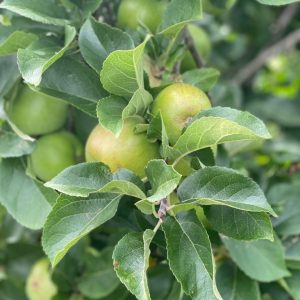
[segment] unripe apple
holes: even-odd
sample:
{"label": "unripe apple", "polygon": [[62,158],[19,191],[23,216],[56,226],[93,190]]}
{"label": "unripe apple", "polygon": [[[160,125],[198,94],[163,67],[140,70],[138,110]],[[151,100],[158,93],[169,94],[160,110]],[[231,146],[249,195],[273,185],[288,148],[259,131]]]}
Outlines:
{"label": "unripe apple", "polygon": [[135,133],[134,131],[137,124],[144,123],[144,119],[136,116],[125,119],[124,124],[119,136],[115,136],[112,132],[101,126],[97,125],[91,133],[86,144],[86,161],[99,161],[109,166],[113,172],[121,168],[126,168],[132,171],[137,175],[141,177],[145,177],[144,169],[149,160],[159,158],[159,145],[156,143],[150,143],[145,132],[141,133]]}
{"label": "unripe apple", "polygon": [[37,144],[30,157],[30,165],[33,173],[39,178],[44,181],[48,181],[50,180],[66,168],[79,162],[82,161],[83,156],[84,152],[83,147],[80,141],[72,134],[66,131],[61,131],[63,132],[54,133],[41,137],[37,142]]}
{"label": "unripe apple", "polygon": [[164,123],[169,140],[171,145],[174,145],[182,133],[183,130],[192,117],[193,117],[202,111],[211,107],[211,104],[209,99],[203,91],[193,85],[182,83],[175,83],[162,90],[156,98],[153,104],[151,112],[154,117],[160,112]]}
{"label": "unripe apple", "polygon": [[[209,58],[211,50],[211,43],[209,38],[205,31],[201,28],[200,27],[193,24],[189,24],[186,29],[189,33],[191,37],[192,38],[197,51],[198,51],[202,59],[205,61]],[[188,51],[184,57],[181,64],[181,68],[182,72],[197,68],[196,62],[195,61],[190,51]]]}
{"label": "unripe apple", "polygon": [[67,119],[68,105],[62,101],[54,97],[43,94],[32,90],[24,84],[19,90],[17,95],[9,105],[7,111],[12,122],[23,132],[29,135],[40,135],[49,133],[58,130],[64,125]]}
{"label": "unripe apple", "polygon": [[118,24],[121,28],[125,29],[126,28],[137,29],[140,23],[145,25],[154,33],[161,22],[162,16],[165,10],[167,2],[166,0],[122,0],[118,12]]}
{"label": "unripe apple", "polygon": [[26,294],[29,300],[50,300],[58,293],[57,288],[51,279],[50,266],[48,259],[44,258],[34,264],[27,279],[26,284]]}

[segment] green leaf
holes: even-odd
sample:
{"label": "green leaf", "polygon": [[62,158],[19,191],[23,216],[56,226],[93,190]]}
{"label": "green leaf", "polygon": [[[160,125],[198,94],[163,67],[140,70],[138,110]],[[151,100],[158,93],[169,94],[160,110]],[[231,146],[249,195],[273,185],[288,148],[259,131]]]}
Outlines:
{"label": "green leaf", "polygon": [[220,266],[219,266],[217,271],[216,276],[217,285],[223,300],[243,300],[241,299],[261,300],[258,282],[254,281],[248,277],[236,267],[233,263],[227,261]]}
{"label": "green leaf", "polygon": [[191,166],[196,170],[198,170],[206,166],[212,166],[216,165],[216,162],[217,148],[205,148],[195,152],[190,155],[191,159]]}
{"label": "green leaf", "polygon": [[284,241],[285,257],[286,262],[288,267],[292,269],[295,269],[300,270],[300,241],[299,236],[292,236],[290,237]]}
{"label": "green leaf", "polygon": [[134,44],[132,40],[128,34],[124,32],[117,28],[111,27],[110,25],[103,23],[96,22],[93,18],[89,18],[84,24],[81,29],[79,35],[79,42],[80,50],[84,58],[89,65],[98,73],[101,69],[104,61],[110,53],[116,50],[128,50],[134,48]]}
{"label": "green leaf", "polygon": [[[7,242],[5,248],[5,265],[6,271],[10,278],[16,278],[23,281],[27,276],[32,267],[35,262],[44,256],[42,249],[38,243],[29,242],[22,238],[23,235],[26,231],[18,224],[13,220],[6,217],[3,222],[1,228],[1,233],[2,239],[5,235],[5,241]],[[0,292],[0,300],[8,299],[2,296]],[[19,299],[18,297],[7,298],[10,299]],[[29,232],[27,230],[27,235]],[[22,285],[20,286],[24,289]]]}
{"label": "green leaf", "polygon": [[105,89],[112,94],[120,96],[131,97],[137,89],[144,87],[143,70],[143,59],[144,49],[146,44],[150,37],[148,35],[143,43],[142,43],[134,49],[130,50],[117,50],[111,53],[103,63],[103,67],[100,74],[100,79]]}
{"label": "green leaf", "polygon": [[51,262],[53,267],[63,258],[70,248],[76,244],[79,240],[91,231],[104,223],[113,217],[117,210],[120,198],[120,196],[112,194],[94,194],[86,198],[77,198],[64,195],[60,196],[48,217],[43,232],[42,241],[43,249],[48,256]]}
{"label": "green leaf", "polygon": [[25,294],[24,288],[14,280],[5,279],[0,281],[0,295],[1,299],[6,300],[15,299],[22,300],[26,300],[28,299],[26,295]]}
{"label": "green leaf", "polygon": [[85,19],[97,9],[101,4],[103,0],[60,0],[63,5],[68,9],[72,9],[77,8],[82,19]]}
{"label": "green leaf", "polygon": [[[106,192],[119,194],[122,195],[126,195],[137,198],[137,199],[141,199],[145,198],[145,195],[143,191],[137,186],[133,183],[124,179],[117,180],[115,179],[110,182],[100,189],[99,188],[99,192],[104,193]],[[126,170],[126,171],[130,172],[127,170]]]}
{"label": "green leaf", "polygon": [[[159,264],[152,265],[147,272],[151,299],[160,300],[168,300],[175,299],[180,300],[180,285],[175,279],[168,265],[164,263],[157,263]],[[175,298],[169,298],[173,296]],[[176,297],[177,294],[177,299]]]}
{"label": "green leaf", "polygon": [[141,199],[145,197],[144,190],[145,189],[143,181],[136,175],[133,172],[126,169],[121,169],[119,170],[113,174],[113,180],[100,190],[102,191],[100,192],[106,191],[111,193],[115,193],[125,195],[131,196],[136,198]]}
{"label": "green leaf", "polygon": [[31,19],[35,21],[43,23],[63,26],[69,22],[67,19],[68,17],[64,8],[55,0],[39,1],[41,0],[6,0],[0,4],[0,8],[4,8],[9,10],[15,13]]}
{"label": "green leaf", "polygon": [[124,195],[128,195],[142,199],[146,197],[142,190],[135,184],[137,181],[136,177],[130,172],[130,176],[128,176],[129,171],[121,171],[113,175],[107,166],[99,162],[90,162],[88,163],[83,163],[68,167],[50,181],[45,184],[46,186],[68,195],[80,197],[86,197],[93,193],[114,193]]}
{"label": "green leaf", "polygon": [[175,35],[183,28],[185,24],[193,20],[198,20],[202,17],[202,12],[201,1],[197,0],[187,0],[183,1],[179,0],[172,0],[168,6],[166,10],[163,15],[161,24],[159,25],[158,32],[162,34],[171,35]]}
{"label": "green leaf", "polygon": [[106,297],[100,299],[107,300],[115,299],[122,300],[128,300],[130,296],[130,294],[128,290],[124,286],[120,284],[116,290],[112,293]]}
{"label": "green leaf", "polygon": [[142,233],[130,233],[124,236],[117,244],[113,253],[113,257],[115,270],[118,276],[122,283],[126,286],[128,290],[140,300],[150,300],[150,295],[148,286],[148,282],[146,273],[149,266],[149,261],[150,251],[149,247],[155,233],[152,230],[148,229]]}
{"label": "green leaf", "polygon": [[46,183],[45,182],[45,186],[56,190],[62,193],[72,196],[82,197],[86,197],[95,192],[104,186],[112,180],[112,175],[108,167],[102,163],[96,162],[91,163],[82,163],[72,166],[68,167],[51,180]]}
{"label": "green leaf", "polygon": [[299,286],[300,278],[300,272],[299,270],[295,270],[291,272],[291,277],[287,278],[286,280],[287,286],[288,284],[289,290],[290,292],[293,297],[293,299],[298,300],[300,299],[300,284]]}
{"label": "green leaf", "polygon": [[33,149],[35,144],[31,142],[22,139],[17,135],[11,132],[4,132],[2,135],[0,132],[0,157],[5,158],[16,157],[20,157],[31,153]]}
{"label": "green leaf", "polygon": [[280,213],[278,218],[273,221],[273,225],[275,229],[279,234],[284,236],[300,234],[300,221],[299,217],[300,211],[299,199],[300,183],[287,184],[289,183],[280,183],[272,186],[268,193],[268,198],[270,202],[275,208],[277,207]]}
{"label": "green leaf", "polygon": [[167,298],[165,299],[167,300],[180,299],[181,295],[181,287],[179,283],[175,281],[174,282],[172,288],[170,291],[170,292]]}
{"label": "green leaf", "polygon": [[211,246],[208,235],[205,229],[198,219],[194,211],[192,211],[179,213],[176,217],[167,217],[163,225],[163,231],[164,231],[167,244],[167,251],[170,268],[177,280],[181,284],[183,291],[193,299],[221,299],[216,286],[214,275],[214,265]]}
{"label": "green leaf", "polygon": [[17,61],[15,56],[8,56],[4,57],[0,57],[0,96],[2,96],[6,94],[12,87],[15,83],[19,76],[19,72],[17,64]]}
{"label": "green leaf", "polygon": [[99,299],[107,296],[117,289],[120,284],[120,282],[116,275],[115,271],[114,271],[111,259],[112,255],[112,248],[106,248],[100,252],[92,251],[88,252],[85,258],[87,261],[86,267],[83,276],[79,279],[78,286],[79,291],[85,296],[94,299]]}
{"label": "green leaf", "polygon": [[148,199],[142,199],[144,200],[137,201],[135,204],[135,205],[142,213],[148,215],[152,215],[153,213],[153,209],[154,211],[153,206],[156,205],[150,202],[146,200]]}
{"label": "green leaf", "polygon": [[273,229],[270,217],[266,213],[252,212],[239,210],[224,206],[211,206],[206,208],[205,209],[205,215],[213,229],[226,236],[239,240],[250,240],[267,239],[273,241],[274,238],[273,233]]}
{"label": "green leaf", "polygon": [[27,176],[23,167],[20,161],[15,159],[3,159],[0,163],[0,203],[5,206],[9,213],[21,224],[26,227],[33,229],[40,229],[44,224],[47,216],[51,210],[51,206],[57,198],[57,194],[54,191],[47,189],[40,183]]}
{"label": "green leaf", "polygon": [[56,61],[61,58],[74,39],[76,35],[76,28],[69,26],[65,26],[65,38],[64,45],[60,45],[60,44],[56,38],[46,37],[42,38],[35,42],[25,49],[20,49],[18,52],[18,63],[21,74],[25,81],[36,86],[39,85],[42,79],[42,74]]}
{"label": "green leaf", "polygon": [[97,116],[100,124],[104,127],[109,130],[117,136],[118,136],[122,129],[123,125],[123,120],[122,115],[123,111],[127,105],[129,103],[123,98],[118,96],[112,95],[102,99],[98,102],[97,109]]}
{"label": "green leaf", "polygon": [[122,116],[123,120],[124,119],[128,117],[136,115],[144,116],[147,110],[151,103],[152,103],[153,99],[152,95],[147,91],[143,89],[138,89],[133,95],[128,104],[123,111]]}
{"label": "green leaf", "polygon": [[138,89],[133,95],[129,102],[122,98],[121,97],[112,95],[100,100],[97,106],[97,114],[99,122],[102,126],[113,132],[116,136],[121,132],[123,125],[123,120],[128,117],[137,115],[144,116],[149,106],[153,100],[152,94],[143,89]]}
{"label": "green leaf", "polygon": [[183,74],[182,77],[183,82],[191,84],[196,86],[202,90],[206,92],[210,91],[216,83],[221,73],[217,70],[212,68],[200,68],[202,69],[197,69],[188,71]]}
{"label": "green leaf", "polygon": [[37,39],[36,35],[32,33],[23,31],[21,30],[17,30],[13,27],[9,27],[1,26],[0,29],[0,56],[14,54],[12,53],[16,53],[19,48],[25,48],[31,44],[31,43]]}
{"label": "green leaf", "polygon": [[146,199],[151,202],[155,202],[161,200],[166,197],[174,191],[179,183],[181,178],[181,176],[172,166],[168,165],[165,161],[161,159],[152,160],[146,165],[145,172],[150,183],[152,187],[152,195]]}
{"label": "green leaf", "polygon": [[226,247],[229,251],[230,255],[233,260],[244,273],[253,279],[264,282],[271,282],[290,275],[289,271],[286,268],[283,250],[280,240],[275,235],[275,239],[273,242],[265,240],[251,241],[239,241],[224,237],[223,241]]}
{"label": "green leaf", "polygon": [[284,5],[300,1],[298,0],[256,0],[259,2],[263,4],[270,5]]}
{"label": "green leaf", "polygon": [[147,135],[149,139],[158,140],[156,139],[161,140],[162,147],[161,148],[161,154],[164,159],[168,159],[168,155],[176,157],[176,152],[174,149],[169,146],[169,141],[168,137],[163,120],[161,116],[161,115],[160,111],[151,121],[149,127],[147,131]]}
{"label": "green leaf", "polygon": [[267,212],[276,217],[276,214],[268,203],[263,192],[258,185],[251,179],[232,169],[221,167],[207,167],[196,172],[185,179],[180,186],[178,190],[178,195],[181,202],[178,206],[193,205],[223,205],[238,209],[256,212]]}
{"label": "green leaf", "polygon": [[174,147],[177,152],[177,157],[182,157],[192,152],[205,148],[228,142],[244,140],[255,140],[268,139],[271,137],[266,127],[263,122],[248,112],[242,112],[234,109],[222,107],[216,107],[204,111],[194,118],[194,121],[188,126],[186,130],[178,140]]}
{"label": "green leaf", "polygon": [[63,57],[57,62],[52,65],[44,74],[40,85],[36,89],[47,94],[60,98],[81,110],[93,116],[96,116],[96,106],[99,99],[107,96],[107,93],[103,89],[99,81],[97,74],[75,56],[70,56],[66,57]]}
{"label": "green leaf", "polygon": [[298,140],[284,137],[280,138],[277,138],[264,145],[265,150],[269,154],[273,161],[277,164],[283,164],[287,162],[296,163],[300,161],[300,155],[299,151],[300,143]]}
{"label": "green leaf", "polygon": [[[285,127],[300,127],[300,121],[298,117],[300,109],[300,101],[288,101],[284,98],[279,98],[271,97],[265,99],[262,101],[258,100],[254,100],[249,103],[247,107],[252,113],[261,118],[265,120],[271,120]],[[281,110],[280,114],[276,113]],[[284,110],[281,108],[284,107]]]}

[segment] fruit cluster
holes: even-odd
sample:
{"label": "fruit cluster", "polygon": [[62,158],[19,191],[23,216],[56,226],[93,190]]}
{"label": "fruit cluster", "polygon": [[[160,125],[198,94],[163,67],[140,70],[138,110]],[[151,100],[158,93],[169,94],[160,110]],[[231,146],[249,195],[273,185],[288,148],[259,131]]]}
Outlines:
{"label": "fruit cluster", "polygon": [[37,142],[34,150],[29,157],[29,164],[31,171],[35,176],[44,181],[50,180],[64,169],[79,162],[83,159],[83,146],[77,137],[70,132],[61,128],[66,124],[68,116],[69,106],[59,99],[34,91],[23,83],[19,88],[16,97],[9,102],[7,110],[10,120],[24,133],[31,136],[38,137]]}
{"label": "fruit cluster", "polygon": [[[32,90],[26,85],[21,85],[16,97],[9,103],[8,112],[11,121],[25,134],[38,137],[36,146],[29,159],[29,163],[32,173],[41,180],[48,181],[66,168],[83,160],[83,147],[79,139],[72,133],[62,128],[66,123],[68,116],[68,105],[58,99]],[[146,120],[139,116],[127,118],[119,135],[115,136],[112,132],[100,125],[95,126],[86,143],[86,161],[100,161],[109,166],[113,172],[121,168],[127,168],[143,178],[145,165],[152,159],[160,158],[159,146],[158,142],[150,142],[145,132],[138,133],[134,131],[137,125],[145,124]],[[191,118],[203,110],[211,107],[209,99],[203,91],[191,85],[182,83],[175,83],[162,90],[156,98],[150,110],[150,117],[156,117],[160,112],[171,145],[174,145]]]}
{"label": "fruit cluster", "polygon": [[[142,117],[130,117],[125,120],[122,130],[118,136],[114,136],[112,132],[99,125],[93,130],[86,144],[86,157],[87,161],[101,161],[108,165],[112,171],[122,168],[126,168],[132,171],[141,177],[144,177],[144,169],[149,160],[160,157],[158,143],[149,141],[145,132],[139,133],[135,133],[135,129],[136,125],[146,123]],[[182,83],[175,83],[162,90],[156,98],[150,110],[150,116],[155,117],[160,113],[162,119],[171,145],[174,145],[191,118],[203,110],[209,108],[211,105],[209,100],[205,93],[199,89],[191,85]]]}

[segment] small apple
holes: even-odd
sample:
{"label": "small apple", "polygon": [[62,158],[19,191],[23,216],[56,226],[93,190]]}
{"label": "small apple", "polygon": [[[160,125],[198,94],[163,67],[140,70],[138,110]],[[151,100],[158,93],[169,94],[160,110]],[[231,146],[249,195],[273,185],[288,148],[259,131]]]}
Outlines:
{"label": "small apple", "polygon": [[68,109],[68,105],[62,101],[54,97],[31,90],[27,85],[22,85],[16,97],[8,104],[7,113],[13,123],[23,132],[29,135],[40,135],[49,133],[58,130],[64,125],[67,119]]}
{"label": "small apple", "polygon": [[91,133],[86,144],[86,161],[100,161],[108,165],[113,172],[121,168],[126,168],[132,171],[137,175],[141,177],[145,177],[144,169],[149,160],[158,158],[160,157],[159,150],[159,145],[156,143],[151,143],[147,138],[146,133],[135,133],[134,131],[137,124],[145,123],[144,118],[136,116],[125,119],[123,127],[118,137],[115,136],[112,132],[101,126],[97,125]]}
{"label": "small apple", "polygon": [[34,264],[26,281],[26,294],[29,300],[50,300],[57,294],[58,290],[56,286],[51,279],[50,264],[47,258],[43,258]]}
{"label": "small apple", "polygon": [[37,142],[37,144],[30,157],[30,166],[34,174],[39,178],[44,181],[49,181],[64,169],[81,161],[84,153],[83,147],[80,141],[72,134],[66,131],[61,131],[63,132],[54,133],[46,135],[40,138]]}
{"label": "small apple", "polygon": [[[189,24],[186,29],[189,32],[197,50],[201,56],[201,58],[205,61],[207,61],[210,55],[211,49],[211,43],[209,38],[206,32],[201,28],[200,27],[193,24]],[[195,61],[190,51],[188,51],[184,57],[181,64],[181,71],[184,72],[193,69],[197,68],[196,62]]]}
{"label": "small apple", "polygon": [[165,10],[167,2],[166,0],[122,0],[118,12],[118,24],[121,28],[125,29],[126,28],[137,29],[140,23],[145,25],[154,33],[161,22],[162,16]]}
{"label": "small apple", "polygon": [[182,131],[190,120],[194,116],[202,111],[211,107],[211,104],[209,99],[203,91],[193,85],[182,83],[175,83],[162,90],[156,98],[151,109],[151,115],[156,116],[160,111],[171,146],[174,145],[182,133]]}

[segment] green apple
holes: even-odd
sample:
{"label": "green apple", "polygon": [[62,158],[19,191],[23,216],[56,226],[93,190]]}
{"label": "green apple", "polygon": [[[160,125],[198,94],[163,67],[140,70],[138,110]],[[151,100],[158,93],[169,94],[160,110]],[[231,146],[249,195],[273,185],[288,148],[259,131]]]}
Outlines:
{"label": "green apple", "polygon": [[80,141],[72,134],[66,131],[49,134],[42,137],[37,141],[37,144],[30,157],[30,166],[33,173],[39,178],[44,181],[48,181],[50,180],[66,168],[79,162],[82,161],[84,150],[82,145]]}
{"label": "green apple", "polygon": [[56,295],[58,291],[56,286],[51,279],[50,264],[47,258],[43,258],[34,264],[27,278],[26,283],[26,294],[29,300],[50,300]]}
{"label": "green apple", "polygon": [[68,109],[68,105],[59,99],[31,90],[27,85],[23,85],[18,92],[17,96],[13,100],[8,106],[7,112],[12,122],[23,132],[29,135],[40,135],[49,133],[60,129],[65,123],[67,119]]}
{"label": "green apple", "polygon": [[118,12],[118,24],[121,28],[125,29],[126,28],[137,29],[140,23],[145,25],[154,33],[161,22],[162,16],[165,10],[167,4],[167,0],[122,0]]}
{"label": "green apple", "polygon": [[211,104],[209,99],[203,91],[193,85],[182,83],[176,83],[167,87],[161,91],[154,101],[151,111],[152,116],[156,116],[160,111],[171,146],[174,145],[182,133],[183,130],[192,117],[204,110],[210,108]]}
{"label": "green apple", "polygon": [[137,124],[145,123],[143,118],[137,116],[125,119],[124,124],[119,136],[115,136],[112,132],[99,125],[97,125],[91,133],[86,144],[86,161],[100,161],[108,165],[113,172],[121,168],[126,168],[132,171],[137,175],[141,177],[145,177],[144,169],[149,160],[159,158],[160,156],[158,143],[150,143],[145,132],[141,133],[134,133]]}
{"label": "green apple", "polygon": [[[207,61],[210,55],[211,49],[211,43],[209,38],[206,32],[201,28],[193,24],[189,24],[188,26],[187,24],[187,29],[189,32],[194,42],[195,46],[201,57],[204,61]],[[181,68],[182,72],[197,68],[196,62],[195,61],[190,51],[188,51],[184,57],[181,64]]]}

